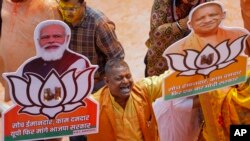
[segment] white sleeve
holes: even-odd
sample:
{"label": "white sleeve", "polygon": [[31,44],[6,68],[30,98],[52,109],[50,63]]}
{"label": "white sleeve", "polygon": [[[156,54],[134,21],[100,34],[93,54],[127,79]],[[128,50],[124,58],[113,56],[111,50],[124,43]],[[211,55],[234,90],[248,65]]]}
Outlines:
{"label": "white sleeve", "polygon": [[166,101],[165,102],[163,98],[158,99],[153,103],[153,107],[157,121],[160,138],[161,141],[185,141],[183,140],[194,141],[196,138],[199,130],[198,118],[198,114],[196,110],[192,109],[193,101],[192,97],[183,97],[185,98],[180,98]]}
{"label": "white sleeve", "polygon": [[173,101],[173,106],[174,106],[176,110],[181,111],[187,111],[191,112],[192,111],[193,103],[193,97],[183,97],[185,98],[181,98],[175,99]]}

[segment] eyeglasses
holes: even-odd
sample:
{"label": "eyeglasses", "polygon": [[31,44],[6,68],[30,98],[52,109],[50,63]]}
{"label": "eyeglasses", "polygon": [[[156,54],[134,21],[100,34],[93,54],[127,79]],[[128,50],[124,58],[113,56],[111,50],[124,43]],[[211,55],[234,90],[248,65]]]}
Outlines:
{"label": "eyeglasses", "polygon": [[78,11],[81,7],[79,6],[69,7],[65,7],[59,6],[59,10],[60,10],[64,12],[73,12],[73,13]]}

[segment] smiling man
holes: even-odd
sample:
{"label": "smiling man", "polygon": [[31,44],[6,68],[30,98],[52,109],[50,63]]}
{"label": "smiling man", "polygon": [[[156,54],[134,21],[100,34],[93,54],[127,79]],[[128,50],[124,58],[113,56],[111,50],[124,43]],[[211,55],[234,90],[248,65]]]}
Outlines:
{"label": "smiling man", "polygon": [[222,26],[222,21],[225,19],[226,13],[223,8],[222,4],[218,2],[208,2],[198,6],[190,12],[188,24],[189,27],[192,31],[187,37],[172,45],[166,50],[164,54],[175,53],[180,53],[185,54],[183,50],[191,49],[195,50],[200,51],[208,44],[212,45],[214,47],[218,45],[220,43],[228,39],[229,44],[230,43],[241,36],[249,34],[248,31],[241,28],[233,27],[228,28]]}
{"label": "smiling man", "polygon": [[24,77],[26,72],[33,72],[38,74],[45,78],[52,69],[56,70],[56,72],[60,75],[66,71],[70,69],[77,68],[79,72],[80,71],[85,69],[85,68],[89,66],[89,62],[88,61],[85,57],[75,53],[68,49],[69,41],[70,41],[71,33],[70,29],[67,24],[59,20],[47,20],[38,24],[35,30],[34,34],[34,38],[36,49],[37,56],[27,61],[29,61],[24,66],[22,70],[22,75],[23,73]]}
{"label": "smiling man", "polygon": [[137,141],[158,141],[159,139],[156,121],[153,109],[152,108],[152,102],[157,98],[162,97],[162,81],[164,77],[168,73],[164,73],[163,75],[145,78],[138,82],[134,83],[128,64],[124,60],[120,59],[111,59],[106,63],[105,70],[105,76],[104,78],[106,85],[97,92],[92,95],[100,104],[100,121],[99,132],[96,134],[88,135],[88,141],[98,141],[102,140],[113,141],[117,140],[122,141],[134,140]]}

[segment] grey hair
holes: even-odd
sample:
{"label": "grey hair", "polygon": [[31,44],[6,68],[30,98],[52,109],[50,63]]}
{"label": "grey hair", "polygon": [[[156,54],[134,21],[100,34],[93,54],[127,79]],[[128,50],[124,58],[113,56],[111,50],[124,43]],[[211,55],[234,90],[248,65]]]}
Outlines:
{"label": "grey hair", "polygon": [[40,44],[39,43],[40,33],[43,28],[48,26],[51,25],[58,25],[62,26],[65,30],[65,35],[68,36],[67,46],[68,48],[71,36],[71,30],[69,26],[64,22],[59,20],[46,20],[41,22],[36,26],[36,27],[34,31],[34,40],[36,49],[36,53],[39,53]]}
{"label": "grey hair", "polygon": [[105,73],[106,75],[111,74],[111,70],[114,68],[124,67],[129,69],[129,68],[128,64],[123,60],[125,59],[118,58],[114,58],[109,60],[108,60],[105,66]]}

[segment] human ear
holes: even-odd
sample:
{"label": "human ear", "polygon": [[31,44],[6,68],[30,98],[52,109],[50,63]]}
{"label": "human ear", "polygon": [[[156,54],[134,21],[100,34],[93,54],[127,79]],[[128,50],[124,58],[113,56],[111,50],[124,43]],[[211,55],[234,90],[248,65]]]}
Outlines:
{"label": "human ear", "polygon": [[105,84],[108,84],[109,82],[108,78],[105,76],[104,79]]}

